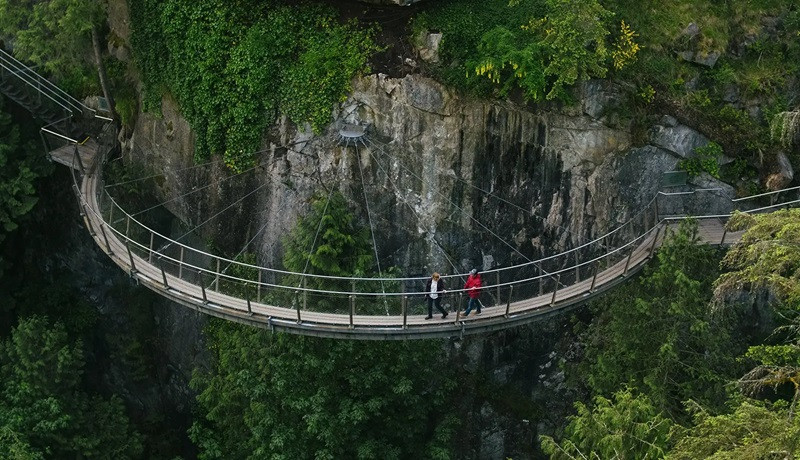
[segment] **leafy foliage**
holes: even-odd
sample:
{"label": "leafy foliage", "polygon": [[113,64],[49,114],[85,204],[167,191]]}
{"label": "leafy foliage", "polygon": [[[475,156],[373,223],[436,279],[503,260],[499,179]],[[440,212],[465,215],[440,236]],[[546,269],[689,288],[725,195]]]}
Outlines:
{"label": "leafy foliage", "polygon": [[253,165],[263,131],[279,112],[287,114],[298,125],[309,124],[317,132],[330,121],[333,103],[341,101],[349,89],[351,77],[366,70],[366,59],[375,49],[371,32],[358,29],[354,23],[338,24],[330,9],[306,5],[287,6],[279,2],[243,2],[170,0],[166,2],[146,0],[132,8],[132,42],[134,55],[142,73],[146,91],[145,108],[158,108],[161,95],[167,89],[173,93],[197,136],[197,158],[204,158],[213,153],[224,153],[226,163],[237,171]]}
{"label": "leafy foliage", "polygon": [[562,441],[558,443],[548,436],[541,436],[543,451],[553,459],[573,459],[578,458],[601,459],[639,459],[662,458],[670,445],[673,422],[661,415],[645,395],[637,395],[631,389],[627,388],[614,393],[613,401],[600,396],[595,396],[592,409],[579,402],[576,403],[577,415],[571,416]]}
{"label": "leafy foliage", "polygon": [[692,406],[694,426],[682,431],[680,440],[666,458],[673,459],[732,459],[751,460],[771,458],[794,458],[800,455],[800,424],[797,419],[793,420],[787,418],[785,406],[779,404],[773,405],[747,400],[737,405],[732,413],[714,416],[696,406]]}
{"label": "leafy foliage", "polygon": [[[19,127],[11,122],[10,114],[5,111],[4,100],[0,97],[0,243],[4,240],[7,234],[17,229],[19,221],[32,210],[38,200],[34,186],[35,180],[46,172],[47,168],[41,162],[37,161],[37,155],[32,154],[38,150],[31,141],[21,139]],[[0,264],[0,275],[3,268]]]}
{"label": "leafy foliage", "polygon": [[102,2],[94,0],[53,0],[37,2],[4,0],[0,2],[0,30],[15,37],[14,48],[17,57],[41,65],[47,70],[68,84],[69,89],[81,92],[94,84],[88,71],[85,56],[90,55],[91,45],[90,35],[92,28],[102,23],[105,15]]}
{"label": "leafy foliage", "polygon": [[[294,229],[283,241],[285,251],[283,261],[285,269],[295,272],[310,274],[344,276],[354,275],[363,276],[370,270],[375,262],[370,243],[369,229],[359,224],[348,207],[347,200],[337,191],[333,191],[329,199],[321,194],[316,195],[312,200],[310,213],[299,219]],[[315,278],[306,278],[305,283],[307,288],[350,291],[352,286],[346,281]],[[309,308],[327,311],[333,311],[338,307],[344,311],[348,302],[346,297],[332,298],[324,297],[312,297]],[[300,286],[303,282],[299,276],[291,275],[282,280],[282,284],[292,286]]]}
{"label": "leafy foliage", "polygon": [[[446,5],[443,10],[453,10],[457,14],[423,15],[417,19],[416,29],[439,29],[444,31],[443,50],[444,57],[454,54],[455,65],[463,55],[466,68],[467,87],[471,78],[485,77],[496,86],[501,96],[507,96],[514,87],[522,88],[527,99],[538,101],[557,98],[568,100],[567,88],[579,81],[594,77],[604,77],[608,69],[608,59],[613,57],[613,64],[620,69],[633,60],[638,50],[634,39],[636,35],[627,24],[621,24],[620,34],[610,52],[607,45],[609,33],[608,22],[612,14],[597,1],[559,0],[511,2],[508,18],[494,18],[491,12],[480,11],[496,21],[485,24],[460,24],[459,7]],[[481,36],[475,37],[476,31],[484,30]],[[518,17],[526,18],[520,25]],[[441,69],[447,76],[449,70]],[[488,6],[490,11],[497,6]],[[480,9],[488,9],[484,4]]]}
{"label": "leafy foliage", "polygon": [[585,335],[589,341],[585,361],[584,377],[595,394],[610,395],[618,389],[620,384],[627,384],[637,388],[651,399],[655,407],[678,419],[682,418],[682,401],[692,398],[719,409],[724,403],[726,378],[736,375],[735,349],[743,349],[731,337],[726,323],[708,308],[718,255],[714,249],[698,244],[696,223],[687,222],[669,236],[658,253],[656,266],[648,270],[642,278],[599,301],[595,308],[598,316]]}
{"label": "leafy foliage", "polygon": [[412,458],[431,457],[446,458],[455,423],[445,404],[447,394],[456,384],[430,351],[439,344],[419,341],[381,343],[319,339],[278,334],[216,320],[208,331],[210,344],[214,354],[214,368],[208,373],[195,373],[191,384],[198,391],[199,415],[189,434],[200,450],[200,458],[271,458],[278,459],[327,458]]}
{"label": "leafy foliage", "polygon": [[728,225],[731,230],[748,229],[739,242],[730,249],[723,260],[723,265],[731,271],[722,275],[716,283],[715,296],[720,299],[728,292],[737,289],[745,289],[753,291],[762,288],[772,289],[787,306],[797,305],[800,300],[800,281],[797,276],[800,271],[800,228],[798,221],[800,210],[790,209],[766,214],[753,215],[738,213],[731,218]]}
{"label": "leafy foliage", "polygon": [[720,161],[723,155],[723,150],[721,146],[715,142],[711,142],[705,146],[695,148],[694,152],[695,156],[687,159],[679,161],[679,166],[688,172],[690,177],[694,177],[704,172],[715,178],[720,178]]}
{"label": "leafy foliage", "polygon": [[541,30],[544,35],[541,43],[548,48],[549,61],[544,73],[553,80],[546,99],[565,98],[565,88],[581,80],[585,80],[592,76],[603,77],[607,73],[606,62],[608,51],[605,38],[610,33],[605,22],[613,15],[596,0],[547,0],[548,12],[544,20],[531,20],[527,28],[532,31]]}
{"label": "leafy foliage", "polygon": [[[458,421],[449,411],[448,394],[456,387],[453,374],[430,349],[443,346],[437,342],[370,342],[321,339],[279,334],[221,321],[212,321],[206,333],[213,358],[212,370],[194,373],[191,385],[198,391],[199,415],[189,432],[203,459],[224,458],[323,459],[346,458],[451,458],[451,444]],[[372,264],[366,231],[357,225],[341,194],[332,193],[329,201],[319,195],[312,203],[312,212],[300,220],[286,241],[285,267],[295,271],[328,275],[350,275],[364,270]],[[316,280],[313,286],[330,287],[335,281]]]}
{"label": "leafy foliage", "polygon": [[63,325],[59,323],[51,325],[45,317],[33,316],[20,322],[12,332],[11,338],[0,345],[0,377],[4,386],[0,396],[0,439],[10,440],[0,444],[0,452],[6,458],[11,455],[47,456],[59,458],[81,456],[88,458],[136,458],[142,449],[138,434],[131,430],[120,399],[113,397],[107,400],[80,390],[85,359],[81,341],[70,343]]}

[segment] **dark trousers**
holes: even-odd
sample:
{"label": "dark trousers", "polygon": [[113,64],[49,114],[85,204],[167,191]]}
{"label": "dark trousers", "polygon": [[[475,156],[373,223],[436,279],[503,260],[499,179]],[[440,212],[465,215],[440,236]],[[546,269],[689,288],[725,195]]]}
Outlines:
{"label": "dark trousers", "polygon": [[432,316],[432,307],[435,303],[437,309],[442,315],[446,315],[447,313],[441,306],[441,294],[435,299],[431,299],[430,295],[426,296],[427,300],[428,312],[428,317]]}
{"label": "dark trousers", "polygon": [[481,313],[481,304],[478,298],[474,298],[470,297],[469,299],[467,308],[463,316],[467,316],[471,312],[474,307],[477,307],[477,313]]}

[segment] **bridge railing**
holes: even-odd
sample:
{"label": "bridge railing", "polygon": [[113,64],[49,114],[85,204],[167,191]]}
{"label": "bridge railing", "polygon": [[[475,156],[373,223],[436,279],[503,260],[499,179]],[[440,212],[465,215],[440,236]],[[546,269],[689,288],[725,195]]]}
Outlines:
{"label": "bridge railing", "polygon": [[26,94],[33,100],[40,103],[48,101],[64,110],[67,114],[75,116],[83,115],[90,111],[94,115],[94,110],[88,108],[82,103],[36,72],[30,67],[21,62],[4,50],[0,48],[0,80],[16,82],[19,89],[27,88]]}
{"label": "bridge railing", "polygon": [[[426,310],[420,301],[425,293],[420,290],[407,290],[402,279],[384,280],[383,286],[371,279],[337,280],[343,283],[339,289],[321,289],[312,284],[314,278],[301,275],[299,284],[288,286],[279,279],[269,281],[265,275],[274,270],[245,264],[239,266],[250,271],[246,273],[222,269],[227,260],[178,243],[153,231],[128,214],[104,190],[98,189],[103,226],[130,250],[129,257],[135,255],[158,267],[165,273],[200,287],[209,292],[220,292],[259,303],[268,303],[295,309],[300,319],[304,312],[319,311],[330,313],[365,315],[405,315],[421,314]],[[510,302],[529,298],[531,292],[551,295],[554,302],[559,294],[581,281],[585,285],[572,295],[578,295],[591,290],[599,273],[611,266],[630,261],[634,251],[653,251],[662,226],[650,223],[675,223],[686,218],[679,216],[669,216],[656,220],[654,213],[653,217],[637,217],[627,225],[631,227],[650,227],[638,235],[618,245],[603,243],[605,251],[597,257],[583,258],[579,255],[575,262],[557,266],[563,259],[563,254],[547,258],[542,273],[494,283],[485,281],[484,291],[497,291],[495,304],[510,306]],[[747,204],[737,206],[749,212],[763,212],[798,203],[797,187],[741,201]],[[453,288],[444,304],[466,302],[465,291]],[[761,206],[758,200],[785,194],[784,199],[770,205]],[[724,214],[701,216],[697,219],[716,219],[728,217]],[[573,258],[578,251],[569,252]]]}
{"label": "bridge railing", "polygon": [[[319,311],[330,313],[382,316],[420,314],[426,311],[423,300],[425,277],[372,278],[366,277],[337,277],[295,273],[236,261],[199,250],[155,231],[125,211],[103,187],[98,187],[96,197],[101,226],[100,232],[106,231],[124,244],[131,260],[130,267],[135,268],[134,255],[159,268],[163,273],[197,286],[208,292],[221,292],[257,303],[265,303],[295,309],[299,318],[304,312]],[[538,296],[551,296],[554,302],[560,293],[575,291],[572,286],[583,283],[575,295],[591,291],[600,273],[614,265],[626,272],[634,251],[652,252],[665,224],[674,223],[687,217],[661,214],[666,198],[676,196],[689,196],[718,191],[702,190],[677,194],[661,193],[627,221],[611,231],[582,245],[560,253],[515,265],[486,271],[483,275],[482,301],[491,305],[504,305]],[[799,186],[794,188],[731,200],[731,208],[751,212],[763,212],[798,203]],[[461,288],[465,274],[443,276],[450,289],[442,304],[446,306],[465,305],[467,292]],[[700,215],[697,219],[727,219],[727,213]]]}

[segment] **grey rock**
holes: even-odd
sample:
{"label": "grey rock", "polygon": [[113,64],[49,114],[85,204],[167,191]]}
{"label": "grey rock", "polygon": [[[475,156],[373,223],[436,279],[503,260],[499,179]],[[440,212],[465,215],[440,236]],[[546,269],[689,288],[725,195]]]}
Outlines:
{"label": "grey rock", "polygon": [[618,88],[606,80],[595,80],[585,81],[582,86],[582,105],[583,113],[593,118],[598,120],[608,112],[621,98]]}
{"label": "grey rock", "polygon": [[439,63],[439,48],[443,37],[443,33],[429,33],[426,31],[421,31],[415,38],[414,43],[419,57],[424,61],[430,63]]}
{"label": "grey rock", "polygon": [[720,52],[715,50],[709,51],[700,51],[687,50],[676,53],[685,61],[691,62],[711,68],[713,68],[718,60],[721,56]]}
{"label": "grey rock", "polygon": [[660,125],[667,127],[675,127],[678,125],[678,121],[675,117],[668,115],[663,115],[660,121]]}
{"label": "grey rock", "polygon": [[656,125],[651,129],[650,138],[651,144],[669,151],[683,158],[687,158],[694,155],[694,149],[707,145],[709,141],[707,138],[695,130],[684,125],[677,124],[673,126]]}
{"label": "grey rock", "polygon": [[686,61],[693,62],[695,54],[695,53],[696,52],[687,50],[688,51],[681,51],[677,53],[679,57]]}
{"label": "grey rock", "polygon": [[478,458],[490,460],[502,460],[505,458],[504,431],[500,423],[503,417],[500,417],[488,403],[484,403],[481,407],[480,412],[481,424],[482,428],[479,436],[480,442],[480,448]]}
{"label": "grey rock", "polygon": [[740,97],[739,90],[738,86],[734,84],[729,84],[725,86],[723,94],[723,101],[730,103],[734,103],[738,101]]}
{"label": "grey rock", "polygon": [[698,64],[711,68],[713,68],[722,54],[718,51],[713,50],[706,52],[699,52],[695,54],[693,61]]}
{"label": "grey rock", "polygon": [[700,33],[701,32],[699,27],[696,23],[692,22],[682,31],[682,35],[687,37],[691,39],[697,37]]}

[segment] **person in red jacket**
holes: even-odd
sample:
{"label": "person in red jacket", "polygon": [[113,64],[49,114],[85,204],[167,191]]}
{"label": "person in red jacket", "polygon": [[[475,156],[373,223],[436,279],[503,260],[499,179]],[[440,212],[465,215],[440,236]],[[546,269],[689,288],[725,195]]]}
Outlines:
{"label": "person in red jacket", "polygon": [[479,300],[481,284],[481,279],[477,269],[472,269],[466,282],[464,288],[468,293],[469,299],[467,308],[463,316],[467,317],[474,307],[476,307],[476,314],[481,314],[481,304]]}

